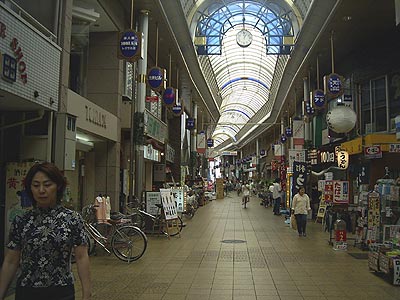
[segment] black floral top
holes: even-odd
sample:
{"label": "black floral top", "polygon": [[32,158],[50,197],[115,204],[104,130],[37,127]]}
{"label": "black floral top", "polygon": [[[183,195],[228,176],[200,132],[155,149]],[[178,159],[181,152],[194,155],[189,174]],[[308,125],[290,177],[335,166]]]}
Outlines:
{"label": "black floral top", "polygon": [[74,245],[82,245],[86,244],[86,234],[84,230],[83,220],[78,213],[60,206],[52,208],[35,208],[21,216],[14,219],[10,232],[9,242],[7,248],[15,250],[21,250],[21,271],[17,280],[17,285],[27,287],[43,287],[72,285],[74,281],[73,275],[71,269],[71,252]]}

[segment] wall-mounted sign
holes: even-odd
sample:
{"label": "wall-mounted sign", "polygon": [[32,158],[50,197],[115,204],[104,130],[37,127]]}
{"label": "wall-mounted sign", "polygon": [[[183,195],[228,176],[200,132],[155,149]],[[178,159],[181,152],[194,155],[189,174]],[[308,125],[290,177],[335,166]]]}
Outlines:
{"label": "wall-mounted sign", "polygon": [[194,129],[195,125],[195,120],[192,118],[187,118],[186,121],[186,129],[190,130]]}
{"label": "wall-mounted sign", "polygon": [[119,33],[118,52],[118,58],[123,59],[130,62],[134,62],[141,58],[141,53],[142,33],[131,30],[127,30]]}
{"label": "wall-mounted sign", "polygon": [[338,204],[348,204],[349,202],[349,183],[348,181],[344,181],[334,180],[333,183],[333,203]]}
{"label": "wall-mounted sign", "polygon": [[160,91],[166,88],[165,83],[166,85],[166,70],[158,67],[153,67],[148,71],[147,78],[147,82],[152,90],[156,91]]}
{"label": "wall-mounted sign", "polygon": [[324,91],[320,89],[317,89],[312,92],[312,98],[313,107],[318,110],[320,109],[324,109],[326,104]]}
{"label": "wall-mounted sign", "polygon": [[381,146],[379,145],[375,145],[371,146],[368,146],[364,148],[364,157],[368,159],[378,158],[382,158],[382,153]]}
{"label": "wall-mounted sign", "polygon": [[331,73],[331,74],[324,76],[324,92],[330,100],[331,99],[341,96],[343,93],[343,77],[335,73]]}
{"label": "wall-mounted sign", "polygon": [[157,96],[146,96],[145,101],[148,103],[155,103],[159,101],[159,97]]}
{"label": "wall-mounted sign", "polygon": [[175,103],[175,89],[172,87],[167,87],[164,92],[163,95],[163,101],[164,105],[169,106],[173,106]]}

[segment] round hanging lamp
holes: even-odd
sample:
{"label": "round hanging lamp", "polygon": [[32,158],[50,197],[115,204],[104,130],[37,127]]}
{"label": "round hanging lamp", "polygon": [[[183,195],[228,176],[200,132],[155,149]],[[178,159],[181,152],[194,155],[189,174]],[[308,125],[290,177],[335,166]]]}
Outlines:
{"label": "round hanging lamp", "polygon": [[349,107],[342,105],[340,105],[327,112],[326,119],[327,124],[329,128],[333,131],[337,133],[346,133],[352,130],[356,123],[357,117],[355,112]]}

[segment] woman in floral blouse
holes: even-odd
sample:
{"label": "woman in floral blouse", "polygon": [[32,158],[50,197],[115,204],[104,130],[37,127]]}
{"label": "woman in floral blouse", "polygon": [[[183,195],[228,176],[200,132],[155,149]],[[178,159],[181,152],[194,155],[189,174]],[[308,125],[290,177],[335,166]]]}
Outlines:
{"label": "woman in floral blouse", "polygon": [[71,252],[74,247],[78,273],[82,286],[82,298],[86,300],[91,298],[91,288],[86,236],[82,219],[79,214],[63,207],[60,204],[66,185],[63,175],[55,165],[46,162],[34,165],[29,171],[25,179],[25,188],[33,200],[34,208],[26,213],[21,217],[16,217],[11,226],[7,253],[0,274],[0,300],[4,299],[8,287],[20,266],[20,272],[17,279],[16,300],[34,299],[71,300],[75,299],[73,274],[71,268]]}

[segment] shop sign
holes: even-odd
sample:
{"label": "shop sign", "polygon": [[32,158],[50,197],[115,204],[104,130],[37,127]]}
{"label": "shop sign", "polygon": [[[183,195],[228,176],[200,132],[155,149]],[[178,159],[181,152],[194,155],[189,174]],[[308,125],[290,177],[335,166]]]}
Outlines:
{"label": "shop sign", "polygon": [[332,180],[333,186],[333,203],[338,204],[348,204],[349,202],[349,182],[347,181],[342,181],[334,180],[333,182]]}
{"label": "shop sign", "polygon": [[157,103],[159,101],[159,97],[157,96],[146,96],[145,101],[148,103]]}
{"label": "shop sign", "polygon": [[[7,237],[12,222],[16,216],[22,216],[26,211],[32,207],[32,200],[28,195],[24,187],[24,181],[27,173],[33,164],[34,163],[24,163],[10,162],[6,164],[6,175],[4,184],[5,186],[5,232]],[[0,245],[1,248],[5,245]]]}
{"label": "shop sign", "polygon": [[195,119],[191,118],[187,118],[186,121],[186,129],[190,130],[194,129],[195,125]]}
{"label": "shop sign", "polygon": [[300,120],[293,120],[293,144],[296,145],[304,145],[304,122]]}
{"label": "shop sign", "polygon": [[150,144],[146,145],[144,145],[144,158],[150,160],[159,162],[160,160],[160,153],[158,150],[154,149],[152,145]]}
{"label": "shop sign", "polygon": [[144,134],[162,143],[166,142],[165,141],[165,138],[167,134],[167,125],[163,122],[151,114],[149,111],[145,110],[144,115]]}
{"label": "shop sign", "polygon": [[223,151],[219,154],[222,156],[237,156],[237,151]]}
{"label": "shop sign", "polygon": [[340,169],[344,169],[344,170],[348,168],[349,162],[349,156],[347,152],[342,150],[337,152],[337,160],[338,166]]}
{"label": "shop sign", "polygon": [[207,139],[207,146],[209,147],[213,147],[214,145],[214,140],[210,138],[211,139]]}
{"label": "shop sign", "polygon": [[183,105],[180,103],[176,103],[176,104],[172,106],[172,111],[175,117],[176,116],[180,116],[183,112]]}
{"label": "shop sign", "polygon": [[324,91],[320,89],[316,89],[318,90],[314,90],[312,94],[313,103],[313,107],[318,110],[325,108],[325,104],[326,104]]}
{"label": "shop sign", "polygon": [[173,199],[176,204],[177,211],[178,213],[182,213],[184,210],[184,193],[183,188],[171,188]]}
{"label": "shop sign", "polygon": [[103,113],[94,107],[91,107],[87,105],[85,105],[86,119],[86,121],[93,124],[103,128],[107,128],[106,115],[107,114]]}
{"label": "shop sign", "polygon": [[171,220],[176,219],[178,218],[176,206],[171,189],[160,189],[161,199],[163,207],[165,218],[167,220]]}
{"label": "shop sign", "polygon": [[156,91],[160,91],[164,89],[165,89],[166,77],[166,70],[158,67],[154,67],[149,70],[149,71],[147,75],[147,82],[152,90]]}
{"label": "shop sign", "polygon": [[311,149],[309,150],[308,151],[308,161],[309,161],[311,165],[317,165],[318,163],[318,150],[316,149]]}
{"label": "shop sign", "polygon": [[325,180],[324,189],[323,197],[325,202],[332,203],[333,201],[333,181],[331,180]]}
{"label": "shop sign", "polygon": [[306,162],[306,150],[304,149],[298,149],[300,150],[294,149],[289,149],[289,172],[292,172],[293,165],[295,161],[298,162]]}
{"label": "shop sign", "polygon": [[156,204],[160,204],[161,200],[160,192],[146,192],[146,212],[147,212],[152,215],[156,216],[159,208],[156,205]]}
{"label": "shop sign", "polygon": [[382,158],[382,154],[381,147],[380,145],[375,145],[371,146],[366,146],[364,149],[364,156],[366,159],[381,158]]}
{"label": "shop sign", "polygon": [[293,166],[293,178],[292,191],[292,195],[294,195],[298,192],[299,188],[305,186],[305,185],[307,181],[307,166],[306,162],[302,162],[294,161]]}
{"label": "shop sign", "polygon": [[389,152],[396,153],[400,153],[400,144],[389,144]]}
{"label": "shop sign", "polygon": [[118,54],[118,59],[123,59],[130,62],[134,62],[141,58],[141,52],[142,44],[141,46],[142,38],[142,33],[131,30],[127,30],[119,33]]}
{"label": "shop sign", "polygon": [[175,102],[175,89],[172,87],[167,87],[164,92],[163,95],[163,101],[164,105],[169,106],[173,106]]}
{"label": "shop sign", "polygon": [[[26,85],[28,76],[27,77],[26,68],[27,68],[24,57],[24,53],[21,47],[17,38],[13,37],[10,43],[10,48],[14,55],[14,57],[7,54],[0,54],[1,61],[2,67],[2,77],[7,81],[11,82],[15,82],[17,77],[17,72],[19,75],[19,79]],[[6,32],[7,28],[6,23],[0,22],[0,37],[4,40],[7,36]]]}
{"label": "shop sign", "polygon": [[323,164],[328,163],[333,163],[335,162],[335,158],[336,156],[334,151],[330,151],[328,150],[326,151],[320,151],[318,156],[319,158],[319,163]]}
{"label": "shop sign", "polygon": [[199,153],[203,153],[204,155],[206,148],[206,137],[204,132],[200,132],[202,133],[197,134],[197,152]]}
{"label": "shop sign", "polygon": [[341,96],[343,93],[343,77],[335,73],[331,73],[331,74],[324,76],[324,93],[331,99]]}

